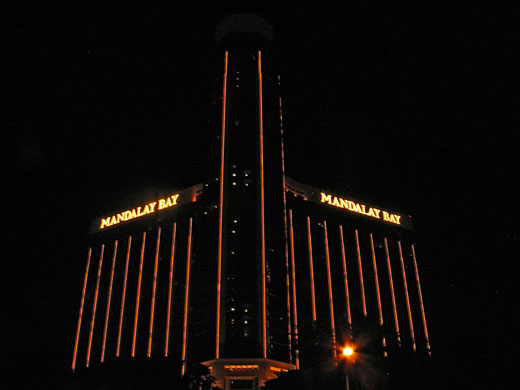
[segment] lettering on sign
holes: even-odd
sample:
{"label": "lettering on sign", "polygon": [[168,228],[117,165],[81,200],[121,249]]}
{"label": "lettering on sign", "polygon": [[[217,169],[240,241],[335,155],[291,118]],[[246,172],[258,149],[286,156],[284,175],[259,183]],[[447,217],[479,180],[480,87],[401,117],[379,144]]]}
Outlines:
{"label": "lettering on sign", "polygon": [[177,205],[177,200],[180,194],[175,194],[158,200],[139,207],[124,211],[107,217],[101,218],[99,229],[103,229],[114,225],[151,214],[155,213],[157,210],[161,210],[172,207]]}
{"label": "lettering on sign", "polygon": [[360,214],[377,219],[381,219],[387,222],[399,225],[401,224],[401,216],[397,214],[393,214],[383,210],[373,207],[369,207],[361,203],[356,202],[321,192],[321,203],[326,203],[333,206],[351,211]]}

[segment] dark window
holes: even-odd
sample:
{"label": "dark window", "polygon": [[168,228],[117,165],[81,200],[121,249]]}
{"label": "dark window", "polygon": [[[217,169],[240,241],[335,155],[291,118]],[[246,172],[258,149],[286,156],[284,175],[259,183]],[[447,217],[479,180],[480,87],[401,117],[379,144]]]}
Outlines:
{"label": "dark window", "polygon": [[229,388],[233,390],[253,390],[254,388],[254,381],[251,379],[247,380],[239,379],[233,379],[235,380],[230,380],[230,386]]}

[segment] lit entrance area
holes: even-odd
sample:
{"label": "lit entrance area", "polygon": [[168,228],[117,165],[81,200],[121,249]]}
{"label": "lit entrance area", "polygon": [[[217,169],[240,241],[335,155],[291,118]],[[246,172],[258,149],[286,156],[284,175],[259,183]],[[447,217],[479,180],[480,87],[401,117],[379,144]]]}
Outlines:
{"label": "lit entrance area", "polygon": [[216,385],[225,390],[259,390],[268,380],[276,378],[281,373],[296,369],[294,365],[287,363],[268,359],[252,358],[219,359],[203,362],[210,370],[212,376],[216,377]]}

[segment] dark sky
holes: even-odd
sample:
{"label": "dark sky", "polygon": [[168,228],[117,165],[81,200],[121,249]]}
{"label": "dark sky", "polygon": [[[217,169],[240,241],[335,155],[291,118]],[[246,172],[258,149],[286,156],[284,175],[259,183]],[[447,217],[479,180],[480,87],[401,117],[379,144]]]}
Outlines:
{"label": "dark sky", "polygon": [[512,54],[519,37],[513,33],[513,12],[503,5],[468,6],[450,1],[425,4],[405,0],[397,6],[372,2],[362,6],[279,6],[275,9],[179,7],[174,1],[150,5],[39,5],[6,15],[7,39],[3,55],[10,65],[4,90],[8,92],[7,120],[8,142],[3,144],[8,158],[4,207],[8,241],[4,247],[3,298],[2,350],[13,356],[13,362],[27,365],[26,372],[66,373],[71,358],[90,219],[112,210],[134,194],[141,195],[156,188],[181,188],[204,179],[199,173],[207,147],[198,141],[207,136],[213,30],[216,23],[228,13],[256,11],[273,23],[281,52],[288,175],[300,181],[407,212],[415,218],[419,261],[433,353],[439,361],[439,374],[460,384],[482,375],[498,384],[513,350],[508,350],[517,320],[514,275],[520,240],[516,183],[519,179],[519,151],[512,129],[519,126],[513,97]]}

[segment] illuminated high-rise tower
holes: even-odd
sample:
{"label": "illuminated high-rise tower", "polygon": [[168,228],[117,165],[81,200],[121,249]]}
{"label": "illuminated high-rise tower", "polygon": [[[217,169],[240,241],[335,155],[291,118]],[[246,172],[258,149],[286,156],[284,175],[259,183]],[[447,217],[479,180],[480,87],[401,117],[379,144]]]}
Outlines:
{"label": "illuminated high-rise tower", "polygon": [[201,362],[210,367],[220,386],[226,389],[257,389],[268,379],[283,371],[308,367],[328,361],[339,362],[338,347],[371,333],[371,353],[387,360],[401,351],[429,355],[430,349],[410,217],[363,201],[297,182],[286,175],[284,160],[282,101],[271,25],[256,15],[232,15],[219,24],[216,31],[217,63],[212,129],[218,145],[214,166],[201,183],[182,190],[166,190],[110,213],[92,223],[92,247],[88,251],[73,357],[72,368],[124,357],[174,358],[182,361],[182,372],[191,363]]}

